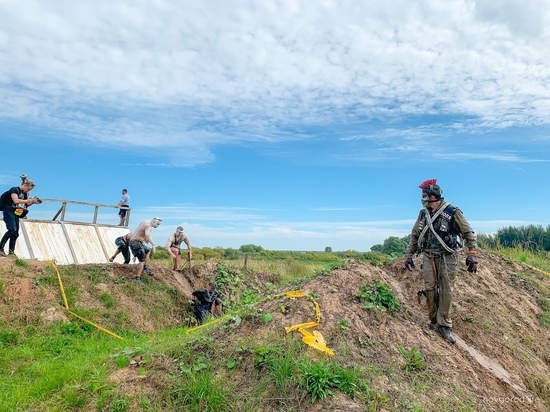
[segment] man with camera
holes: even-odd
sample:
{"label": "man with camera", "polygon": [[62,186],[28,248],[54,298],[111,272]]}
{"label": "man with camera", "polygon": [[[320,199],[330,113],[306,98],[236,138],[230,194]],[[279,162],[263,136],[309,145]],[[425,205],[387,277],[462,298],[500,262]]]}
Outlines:
{"label": "man with camera", "polygon": [[[17,239],[19,235],[19,218],[25,218],[28,212],[28,207],[34,204],[38,204],[43,202],[37,197],[29,198],[28,194],[35,186],[34,181],[28,180],[25,175],[21,175],[22,182],[19,187],[16,186],[3,193],[0,198],[0,209],[3,213],[3,217],[7,230],[0,242],[0,257],[15,256],[15,248]],[[5,246],[8,241],[8,256],[4,251]]]}

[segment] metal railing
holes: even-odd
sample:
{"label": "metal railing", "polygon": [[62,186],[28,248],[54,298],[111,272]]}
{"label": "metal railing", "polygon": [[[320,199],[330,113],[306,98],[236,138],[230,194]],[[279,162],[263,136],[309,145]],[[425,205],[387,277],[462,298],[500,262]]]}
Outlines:
{"label": "metal railing", "polygon": [[119,207],[112,205],[92,203],[76,201],[55,199],[41,198],[42,202],[55,203],[61,203],[60,207],[51,220],[54,221],[66,221],[67,209],[69,205],[73,205],[86,206],[93,207],[93,215],[92,222],[88,222],[86,223],[98,224],[99,208],[122,209],[128,210],[124,219],[123,225],[119,224],[112,224],[114,225],[104,224],[110,226],[118,226],[129,227],[131,208],[126,206]]}

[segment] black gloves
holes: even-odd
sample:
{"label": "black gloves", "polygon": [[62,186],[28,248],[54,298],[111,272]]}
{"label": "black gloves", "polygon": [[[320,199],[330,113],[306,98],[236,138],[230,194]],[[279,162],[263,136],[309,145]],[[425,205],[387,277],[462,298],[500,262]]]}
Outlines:
{"label": "black gloves", "polygon": [[412,271],[413,268],[415,268],[415,265],[413,260],[412,257],[410,257],[405,260],[405,268],[410,271]]}
{"label": "black gloves", "polygon": [[477,268],[478,262],[475,256],[471,254],[468,254],[465,262],[467,267],[468,272],[472,273],[476,273],[477,272]]}

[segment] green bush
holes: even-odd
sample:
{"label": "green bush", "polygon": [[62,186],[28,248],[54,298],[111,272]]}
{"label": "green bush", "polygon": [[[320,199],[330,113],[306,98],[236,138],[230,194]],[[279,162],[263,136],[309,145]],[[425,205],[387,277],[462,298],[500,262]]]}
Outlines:
{"label": "green bush", "polygon": [[402,347],[398,347],[399,352],[402,354],[405,359],[405,363],[404,368],[407,373],[423,370],[426,368],[425,362],[424,358],[420,352],[416,347],[413,347],[408,351]]}
{"label": "green bush", "polygon": [[399,301],[394,297],[393,292],[389,289],[387,285],[377,283],[373,285],[365,285],[360,291],[357,296],[363,304],[363,308],[368,309],[376,308],[381,311],[389,311],[391,312],[398,311],[400,307]]}

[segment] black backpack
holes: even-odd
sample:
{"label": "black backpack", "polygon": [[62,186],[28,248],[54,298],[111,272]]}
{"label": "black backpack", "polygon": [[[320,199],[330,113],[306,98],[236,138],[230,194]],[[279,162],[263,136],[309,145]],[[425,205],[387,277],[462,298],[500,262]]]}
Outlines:
{"label": "black backpack", "polygon": [[2,194],[0,197],[0,211],[2,211],[4,210],[8,195],[8,191],[7,191],[3,193]]}
{"label": "black backpack", "polygon": [[[5,207],[9,204],[9,200],[11,196],[12,195],[8,192],[12,189],[9,190],[4,192],[0,197],[0,211],[3,211]],[[18,196],[20,193],[20,191],[18,187]]]}

